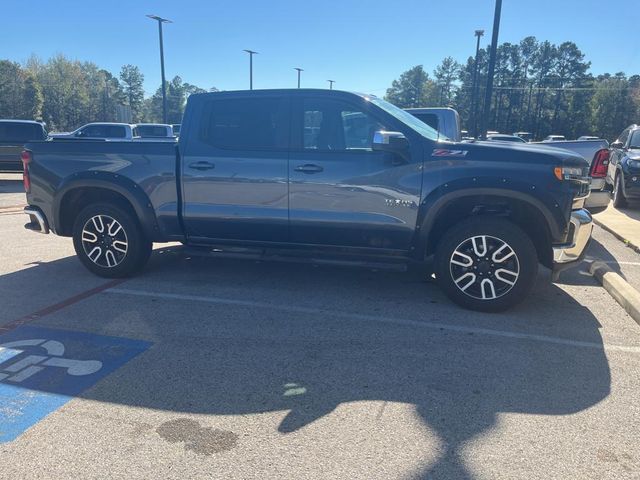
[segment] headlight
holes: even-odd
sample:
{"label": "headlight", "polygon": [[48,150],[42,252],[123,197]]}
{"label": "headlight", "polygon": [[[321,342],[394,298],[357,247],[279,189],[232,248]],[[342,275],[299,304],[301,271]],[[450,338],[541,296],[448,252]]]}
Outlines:
{"label": "headlight", "polygon": [[578,179],[584,177],[585,175],[582,168],[578,167],[555,167],[554,172],[555,175],[558,180],[565,180]]}
{"label": "headlight", "polygon": [[640,160],[629,160],[628,164],[630,168],[636,169],[640,169]]}

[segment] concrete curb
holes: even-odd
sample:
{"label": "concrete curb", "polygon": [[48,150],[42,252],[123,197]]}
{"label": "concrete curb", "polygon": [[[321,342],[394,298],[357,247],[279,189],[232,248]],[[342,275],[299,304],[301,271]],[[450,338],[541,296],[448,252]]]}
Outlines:
{"label": "concrete curb", "polygon": [[640,292],[633,287],[617,273],[612,270],[607,264],[595,260],[591,265],[589,271],[602,285],[607,291],[625,310],[640,326]]}
{"label": "concrete curb", "polygon": [[595,216],[592,216],[594,223],[603,229],[608,232],[621,241],[627,246],[640,254],[640,246],[633,243],[617,232],[613,229],[597,219]]}

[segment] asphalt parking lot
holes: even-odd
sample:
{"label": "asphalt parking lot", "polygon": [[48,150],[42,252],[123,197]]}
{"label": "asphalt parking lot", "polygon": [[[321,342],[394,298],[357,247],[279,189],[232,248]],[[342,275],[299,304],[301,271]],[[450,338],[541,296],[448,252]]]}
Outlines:
{"label": "asphalt parking lot", "polygon": [[[239,478],[449,478],[640,478],[640,328],[589,274],[585,264],[565,273],[559,284],[549,284],[549,272],[542,272],[532,296],[518,308],[501,315],[473,313],[455,306],[419,272],[399,273],[185,256],[177,245],[156,249],[148,267],[138,278],[112,282],[92,276],[77,262],[69,239],[24,231],[25,218],[16,206],[24,201],[18,181],[0,179],[0,342],[6,349],[0,351],[0,467],[3,478]],[[640,257],[598,228],[589,255],[632,268]],[[21,354],[21,348],[43,350],[23,369],[6,367],[8,356]]]}

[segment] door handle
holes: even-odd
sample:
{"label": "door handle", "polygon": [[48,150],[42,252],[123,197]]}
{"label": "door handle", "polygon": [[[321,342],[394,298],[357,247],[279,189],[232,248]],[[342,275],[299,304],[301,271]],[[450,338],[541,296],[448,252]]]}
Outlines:
{"label": "door handle", "polygon": [[323,167],[313,164],[306,164],[304,165],[300,165],[294,168],[295,171],[309,174],[322,172],[323,171]]}
{"label": "door handle", "polygon": [[207,161],[197,161],[199,162],[194,162],[190,164],[189,163],[189,168],[203,171],[205,170],[209,170],[215,168],[215,164],[212,163]]}

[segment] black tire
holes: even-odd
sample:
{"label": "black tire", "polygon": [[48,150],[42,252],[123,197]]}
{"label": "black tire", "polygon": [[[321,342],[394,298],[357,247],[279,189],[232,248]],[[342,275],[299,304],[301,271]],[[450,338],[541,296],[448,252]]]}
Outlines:
{"label": "black tire", "polygon": [[467,309],[486,312],[497,312],[507,310],[525,299],[534,284],[538,269],[538,261],[536,249],[528,235],[518,226],[506,219],[496,217],[480,216],[466,219],[447,231],[438,244],[435,257],[436,279],[441,288],[452,301]]}
{"label": "black tire", "polygon": [[85,207],[76,217],[73,228],[73,241],[76,254],[84,266],[93,273],[99,276],[109,278],[125,278],[133,275],[142,269],[148,260],[152,250],[152,244],[145,236],[136,218],[124,208],[115,205],[103,203],[97,203]]}
{"label": "black tire", "polygon": [[627,201],[624,195],[622,183],[622,174],[618,172],[615,178],[615,185],[613,189],[613,206],[617,208],[622,208],[627,206]]}

